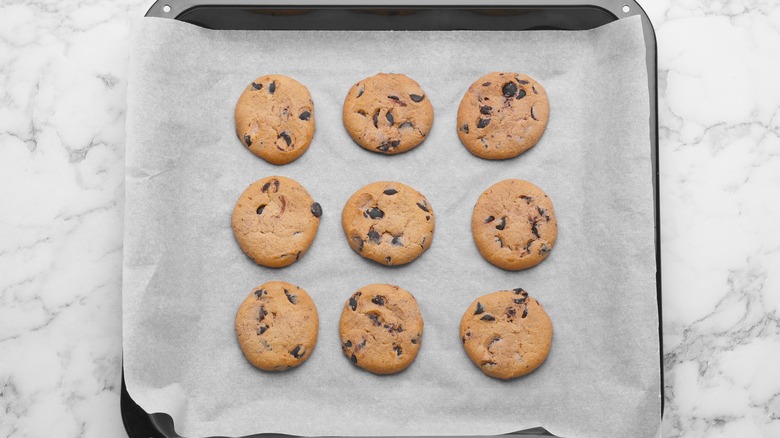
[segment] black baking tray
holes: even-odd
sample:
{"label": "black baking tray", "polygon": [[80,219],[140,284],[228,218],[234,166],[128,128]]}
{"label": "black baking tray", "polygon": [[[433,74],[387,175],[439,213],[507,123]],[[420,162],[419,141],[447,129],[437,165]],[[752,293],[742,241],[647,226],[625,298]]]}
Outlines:
{"label": "black baking tray", "polygon": [[[647,71],[650,106],[649,119],[655,217],[655,239],[661,382],[661,395],[664,388],[663,370],[659,190],[658,166],[657,59],[656,38],[651,22],[642,8],[634,0],[546,0],[542,1],[498,0],[483,4],[473,1],[402,0],[391,2],[383,1],[369,5],[361,4],[362,0],[346,0],[327,2],[320,0],[278,0],[266,2],[255,0],[233,0],[224,2],[199,0],[157,0],[147,12],[145,16],[174,19],[210,29],[221,30],[508,30],[520,31],[547,30],[589,30],[617,20],[639,15],[642,21],[647,58]],[[129,438],[160,438],[181,437],[175,431],[173,419],[167,413],[148,413],[135,403],[127,391],[123,376],[121,388],[121,416]],[[507,434],[527,438],[556,436],[541,428],[534,428]],[[282,437],[290,435],[260,433],[249,437]],[[664,396],[661,400],[661,413],[664,408]]]}

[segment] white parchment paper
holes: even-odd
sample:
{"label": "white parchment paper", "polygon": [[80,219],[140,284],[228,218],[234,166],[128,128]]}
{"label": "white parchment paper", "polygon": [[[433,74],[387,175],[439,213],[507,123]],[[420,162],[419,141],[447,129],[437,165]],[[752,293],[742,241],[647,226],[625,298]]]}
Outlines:
{"label": "white parchment paper", "polygon": [[[124,369],[129,393],[146,411],[172,414],[179,433],[186,436],[235,435],[269,432],[308,435],[461,435],[502,434],[540,425],[563,437],[644,437],[657,435],[660,419],[659,367],[647,76],[640,19],[634,16],[591,31],[475,32],[348,32],[210,31],[172,20],[145,18],[136,27],[128,89],[125,259],[124,264]],[[506,382],[484,376],[463,352],[458,329],[463,310],[481,294],[522,286],[543,303],[554,324],[553,347],[545,364],[529,376]],[[517,71],[534,76],[547,90],[552,114],[542,141],[516,159],[495,162],[475,158],[458,142],[455,111],[463,94],[473,81],[490,71]],[[505,272],[483,260],[473,244],[469,221],[474,203],[484,189],[505,178],[523,178],[540,186],[553,200],[559,224],[559,238],[549,258],[533,270]],[[337,321],[346,298],[364,284],[384,282],[400,285],[415,294],[425,321],[424,341],[416,362],[402,374],[378,377],[352,366],[340,351]],[[349,248],[340,226],[341,207],[356,189],[377,180],[399,180],[421,191],[431,203],[437,217],[433,245],[421,258],[405,267],[387,268],[361,258]],[[298,262],[282,270],[257,266],[241,252],[233,237],[229,220],[236,199],[251,182],[272,174],[288,176],[304,185],[325,211],[312,249]],[[274,374],[256,370],[243,357],[235,339],[233,321],[237,307],[255,286],[271,280],[289,281],[303,287],[314,298],[320,314],[319,343],[307,363],[292,371]],[[381,71],[405,73],[420,83],[435,108],[435,125],[423,145],[397,157],[366,152],[351,141],[341,122],[342,101],[352,83]],[[247,83],[269,72],[290,75],[309,87],[315,104],[316,134],[308,152],[292,164],[274,167],[246,151],[234,133],[233,107]]]}

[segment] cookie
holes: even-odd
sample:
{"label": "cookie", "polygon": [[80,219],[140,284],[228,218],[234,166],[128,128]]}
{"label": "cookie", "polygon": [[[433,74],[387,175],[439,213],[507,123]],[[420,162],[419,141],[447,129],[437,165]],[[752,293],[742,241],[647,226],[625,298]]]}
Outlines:
{"label": "cookie", "polygon": [[482,256],[492,264],[507,270],[520,270],[532,267],[538,264],[548,256],[554,245],[557,237],[557,223],[552,202],[540,188],[529,182],[516,179],[508,179],[495,184],[483,192],[478,199],[474,208],[472,218],[472,232],[475,243]]}
{"label": "cookie", "polygon": [[528,150],[538,142],[544,131],[548,122],[550,109],[546,93],[543,87],[531,77],[522,74],[494,72],[484,76],[472,84],[460,102],[457,118],[457,129],[460,140],[471,153],[482,158],[494,160],[512,158]]}
{"label": "cookie", "polygon": [[238,309],[235,320],[235,329],[238,342],[243,354],[251,364],[260,369],[281,371],[300,365],[308,359],[315,347],[318,335],[318,314],[315,304],[305,290],[286,282],[272,281],[257,287],[243,302]]}
{"label": "cookie", "polygon": [[530,373],[539,367],[548,356],[552,339],[552,322],[538,301],[528,296],[527,292],[519,288],[511,291],[500,291],[485,295],[474,301],[468,308],[461,319],[460,330],[461,339],[464,348],[469,357],[485,375],[501,379],[509,379]]}
{"label": "cookie", "polygon": [[235,238],[242,250],[258,264],[269,267],[283,267],[292,264],[303,256],[315,238],[322,213],[322,207],[313,200],[305,188],[292,179],[279,176],[270,176],[254,182],[240,196],[235,206],[232,217],[232,226]]}
{"label": "cookie", "polygon": [[372,284],[363,287],[349,298],[344,306],[340,321],[340,334],[343,352],[352,363],[368,371],[378,374],[390,374],[399,372],[407,368],[414,361],[421,345],[423,329],[423,321],[415,298],[407,291],[397,286],[386,284]]}
{"label": "cookie", "polygon": [[432,244],[435,220],[432,206],[423,195],[412,188],[399,182],[374,182],[360,189],[349,198],[342,211],[342,225],[350,247],[361,256],[385,265],[400,265],[408,263],[420,256]]}
{"label": "cookie", "polygon": [[241,141],[251,152],[269,162],[278,165],[290,163],[300,157],[308,148],[315,132],[314,106],[310,93],[306,87],[292,78],[281,75],[267,75],[258,78],[247,86],[239,98],[235,108],[236,133]]}
{"label": "cookie", "polygon": [[433,122],[433,108],[426,94],[415,81],[402,74],[392,74],[380,73],[356,83],[349,91],[343,105],[343,122],[349,134],[355,142],[367,150],[387,154],[397,154],[408,151],[421,143],[429,132]]}

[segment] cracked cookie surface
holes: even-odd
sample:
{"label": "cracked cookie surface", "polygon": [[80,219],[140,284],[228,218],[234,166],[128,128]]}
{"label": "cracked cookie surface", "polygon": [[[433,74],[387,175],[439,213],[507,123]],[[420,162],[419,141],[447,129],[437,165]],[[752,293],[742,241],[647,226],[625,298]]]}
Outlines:
{"label": "cracked cookie surface", "polygon": [[290,265],[301,258],[312,244],[318,230],[322,209],[320,205],[314,201],[304,187],[292,179],[279,176],[270,176],[252,183],[240,196],[235,206],[232,217],[232,226],[235,238],[244,253],[260,265],[271,267],[282,267]]}
{"label": "cracked cookie surface", "polygon": [[300,365],[308,359],[316,345],[318,333],[318,313],[314,303],[306,291],[290,283],[274,281],[258,286],[243,302],[238,309],[235,320],[235,331],[240,348],[249,362],[257,368],[270,371],[281,371]]}
{"label": "cracked cookie surface", "polygon": [[414,260],[430,247],[433,238],[435,219],[432,206],[423,195],[407,185],[397,182],[374,182],[358,190],[349,199],[342,210],[342,225],[350,247],[361,256],[385,265],[402,265]]}
{"label": "cracked cookie surface", "polygon": [[408,151],[422,143],[430,131],[433,121],[433,108],[428,97],[417,82],[402,74],[380,73],[357,82],[349,91],[343,105],[343,123],[351,138],[362,147],[370,151],[386,154],[396,154]]}
{"label": "cracked cookie surface", "polygon": [[368,371],[378,374],[390,374],[399,372],[407,368],[414,360],[421,346],[423,329],[423,320],[414,296],[400,287],[388,284],[371,284],[363,287],[351,295],[344,306],[340,321],[340,333],[342,349],[347,358],[354,364]]}
{"label": "cracked cookie surface", "polygon": [[527,75],[507,72],[494,72],[484,76],[473,83],[463,97],[458,108],[457,123],[457,132],[462,143],[471,153],[481,158],[497,160],[511,158],[521,154],[535,145],[541,137],[547,125],[550,110],[547,96],[543,87],[535,80]]}
{"label": "cracked cookie surface", "polygon": [[475,243],[483,258],[496,266],[509,270],[520,270],[536,266],[549,255],[557,239],[557,221],[552,202],[545,192],[530,182],[517,179],[506,179],[495,184],[483,192],[478,199],[474,208],[472,218],[472,232]]}
{"label": "cracked cookie surface", "polygon": [[552,322],[538,301],[528,296],[527,292],[519,288],[511,291],[500,291],[482,296],[476,300],[468,307],[461,320],[460,327],[461,340],[464,348],[469,357],[484,374],[501,379],[509,379],[527,374],[538,368],[548,356],[552,339]]}
{"label": "cracked cookie surface", "polygon": [[243,144],[254,154],[273,164],[286,164],[300,157],[308,148],[315,132],[314,106],[310,93],[306,87],[292,78],[281,75],[267,75],[258,78],[248,85],[239,98],[235,110],[236,134]]}

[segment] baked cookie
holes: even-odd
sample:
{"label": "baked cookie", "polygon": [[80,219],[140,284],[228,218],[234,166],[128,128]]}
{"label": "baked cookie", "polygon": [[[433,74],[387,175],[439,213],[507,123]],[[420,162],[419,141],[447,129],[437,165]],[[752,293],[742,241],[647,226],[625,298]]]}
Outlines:
{"label": "baked cookie", "polygon": [[552,338],[552,322],[539,302],[528,296],[527,292],[519,288],[511,291],[500,291],[485,295],[474,301],[468,308],[461,319],[460,330],[461,339],[466,353],[485,375],[502,379],[508,379],[528,374],[540,366],[546,359],[550,349]]}
{"label": "baked cookie", "polygon": [[432,207],[424,196],[412,188],[399,182],[374,182],[360,189],[350,197],[342,211],[342,225],[349,244],[353,250],[362,256],[385,265],[400,265],[408,263],[420,256],[432,243],[435,219]]}
{"label": "baked cookie", "polygon": [[482,158],[495,160],[512,158],[531,148],[538,142],[546,127],[549,116],[549,104],[544,88],[532,78],[524,74],[495,72],[484,76],[473,83],[465,94],[459,106],[457,118],[458,134],[463,145],[473,154]]}
{"label": "baked cookie", "polygon": [[281,75],[265,75],[254,80],[242,93],[235,108],[236,133],[241,141],[251,152],[269,162],[278,165],[290,163],[302,155],[308,148],[315,132],[314,108],[311,96],[307,88],[292,78]]}
{"label": "baked cookie", "polygon": [[372,284],[363,287],[349,298],[345,304],[340,321],[340,334],[343,352],[351,362],[368,371],[378,374],[392,374],[406,369],[414,360],[421,345],[423,329],[423,321],[415,298],[407,291],[397,286],[386,284]]}
{"label": "baked cookie", "polygon": [[305,290],[290,283],[274,281],[258,286],[243,302],[238,309],[235,320],[235,330],[239,345],[244,355],[255,367],[265,370],[285,370],[300,365],[308,359],[316,345],[318,334],[318,314],[315,304]]}
{"label": "baked cookie", "polygon": [[306,189],[292,179],[279,176],[270,176],[254,182],[240,196],[235,206],[232,217],[232,228],[237,242],[243,251],[258,264],[269,267],[285,267],[297,261],[307,250],[316,236],[322,211],[320,204],[314,202]]}
{"label": "baked cookie", "polygon": [[366,150],[387,154],[397,154],[410,150],[422,142],[430,130],[433,122],[433,108],[427,96],[417,82],[402,74],[393,74],[379,73],[355,84],[348,93],[343,106],[343,122],[351,138]]}
{"label": "baked cookie", "polygon": [[540,188],[529,182],[516,179],[508,179],[495,184],[483,192],[478,199],[473,211],[472,220],[472,232],[475,243],[482,256],[492,264],[507,270],[520,270],[532,267],[538,264],[548,256],[554,245],[557,237],[557,223],[552,202]]}

